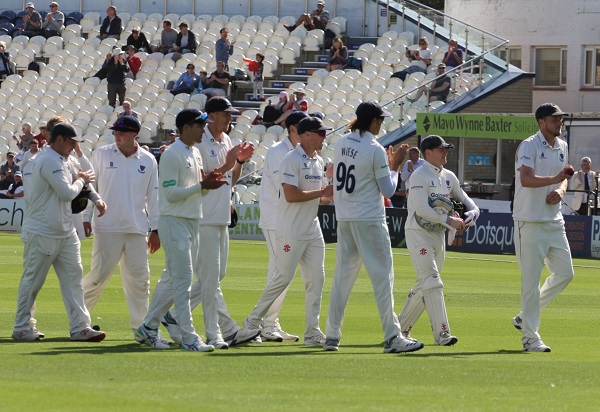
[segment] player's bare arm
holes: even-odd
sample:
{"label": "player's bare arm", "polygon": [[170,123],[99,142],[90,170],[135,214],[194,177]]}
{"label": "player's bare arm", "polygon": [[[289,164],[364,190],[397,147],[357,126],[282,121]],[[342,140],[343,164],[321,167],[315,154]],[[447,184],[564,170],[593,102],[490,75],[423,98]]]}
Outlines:
{"label": "player's bare arm", "polygon": [[297,187],[289,184],[283,183],[282,185],[285,198],[288,203],[300,202],[304,202],[316,199],[323,197],[329,197],[333,196],[333,186],[329,185],[322,189],[306,191],[299,190]]}
{"label": "player's bare arm", "polygon": [[520,176],[520,180],[523,187],[530,187],[532,188],[543,187],[559,183],[564,182],[572,177],[574,173],[573,167],[569,165],[565,166],[556,176],[539,176],[535,175],[533,168],[523,165],[519,168]]}

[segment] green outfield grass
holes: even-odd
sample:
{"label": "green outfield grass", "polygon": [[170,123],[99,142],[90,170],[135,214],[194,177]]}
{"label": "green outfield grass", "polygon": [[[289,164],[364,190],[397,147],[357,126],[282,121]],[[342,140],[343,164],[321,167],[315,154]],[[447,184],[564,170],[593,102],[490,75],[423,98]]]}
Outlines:
{"label": "green outfield grass", "polygon": [[[372,411],[503,411],[600,410],[600,338],[600,261],[576,259],[575,281],[543,312],[541,334],[553,352],[542,354],[521,353],[520,335],[511,324],[511,318],[519,311],[520,275],[513,256],[481,255],[449,253],[442,274],[452,332],[461,340],[453,347],[435,347],[426,314],[421,318],[412,335],[426,343],[424,350],[409,354],[383,354],[382,331],[370,283],[364,271],[356,282],[347,311],[339,353],[332,353],[294,343],[267,343],[241,346],[211,353],[184,353],[179,350],[153,351],[134,342],[129,327],[128,313],[117,271],[92,314],[92,322],[100,325],[109,335],[102,343],[73,343],[68,340],[68,323],[55,274],[51,272],[37,300],[37,324],[47,337],[35,343],[15,343],[11,337],[22,258],[22,245],[17,235],[0,233],[0,411],[206,411],[217,410],[242,411]],[[240,323],[254,306],[264,286],[268,254],[263,242],[232,241],[228,274],[221,285],[232,316]],[[291,286],[280,317],[284,329],[301,336],[304,328],[303,286],[298,275]],[[415,277],[406,249],[395,249],[395,309],[399,312]],[[324,331],[335,258],[334,245],[328,245],[326,261],[326,279],[320,324]],[[152,290],[163,266],[163,250],[151,257]],[[90,266],[91,240],[83,242],[84,273]],[[201,307],[194,312],[196,328],[203,332]]]}

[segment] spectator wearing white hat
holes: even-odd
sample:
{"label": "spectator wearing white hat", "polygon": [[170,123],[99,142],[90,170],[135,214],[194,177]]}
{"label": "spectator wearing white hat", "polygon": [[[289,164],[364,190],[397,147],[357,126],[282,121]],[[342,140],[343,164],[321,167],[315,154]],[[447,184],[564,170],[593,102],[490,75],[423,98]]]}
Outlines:
{"label": "spectator wearing white hat", "polygon": [[59,11],[59,4],[53,1],[50,5],[50,12],[46,16],[44,22],[42,23],[43,33],[44,37],[49,38],[55,36],[60,36],[64,27],[64,20],[65,18],[63,13]]}
{"label": "spectator wearing white hat", "polygon": [[126,89],[125,84],[125,78],[130,69],[128,64],[124,57],[124,53],[121,49],[115,48],[112,54],[112,59],[108,61],[107,68],[107,86],[109,106],[115,107],[117,94],[119,98],[119,104],[123,105],[125,98]]}
{"label": "spectator wearing white hat", "polygon": [[23,15],[24,28],[17,31],[12,36],[24,35],[30,38],[39,35],[43,35],[41,15],[35,10],[35,5],[31,2],[27,2],[25,8],[26,14]]}

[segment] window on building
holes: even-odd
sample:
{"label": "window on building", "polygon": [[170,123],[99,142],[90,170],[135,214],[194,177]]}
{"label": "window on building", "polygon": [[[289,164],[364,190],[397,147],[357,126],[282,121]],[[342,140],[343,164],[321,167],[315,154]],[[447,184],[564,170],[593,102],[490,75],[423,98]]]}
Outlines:
{"label": "window on building", "polygon": [[535,86],[562,86],[566,84],[566,70],[567,52],[566,48],[555,47],[553,48],[535,48]]}
{"label": "window on building", "polygon": [[585,62],[584,85],[590,87],[600,87],[600,46],[595,47],[587,47],[585,50]]}
{"label": "window on building", "polygon": [[508,59],[509,63],[519,68],[522,68],[521,52],[521,48],[520,47],[518,48],[509,48],[508,53]]}

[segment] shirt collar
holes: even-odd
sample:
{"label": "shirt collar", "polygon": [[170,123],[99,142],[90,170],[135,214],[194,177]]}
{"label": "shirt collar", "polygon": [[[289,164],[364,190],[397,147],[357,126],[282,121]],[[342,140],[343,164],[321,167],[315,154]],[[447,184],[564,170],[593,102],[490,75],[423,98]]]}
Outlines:
{"label": "shirt collar", "polygon": [[542,148],[547,148],[555,150],[559,150],[561,147],[559,142],[558,141],[559,137],[556,137],[554,142],[554,146],[551,146],[547,141],[543,134],[539,130],[536,135],[536,137],[538,140]]}
{"label": "shirt collar", "polygon": [[443,169],[438,167],[423,159],[423,163],[422,167],[425,167],[430,170],[436,173],[436,174],[440,174]]}

